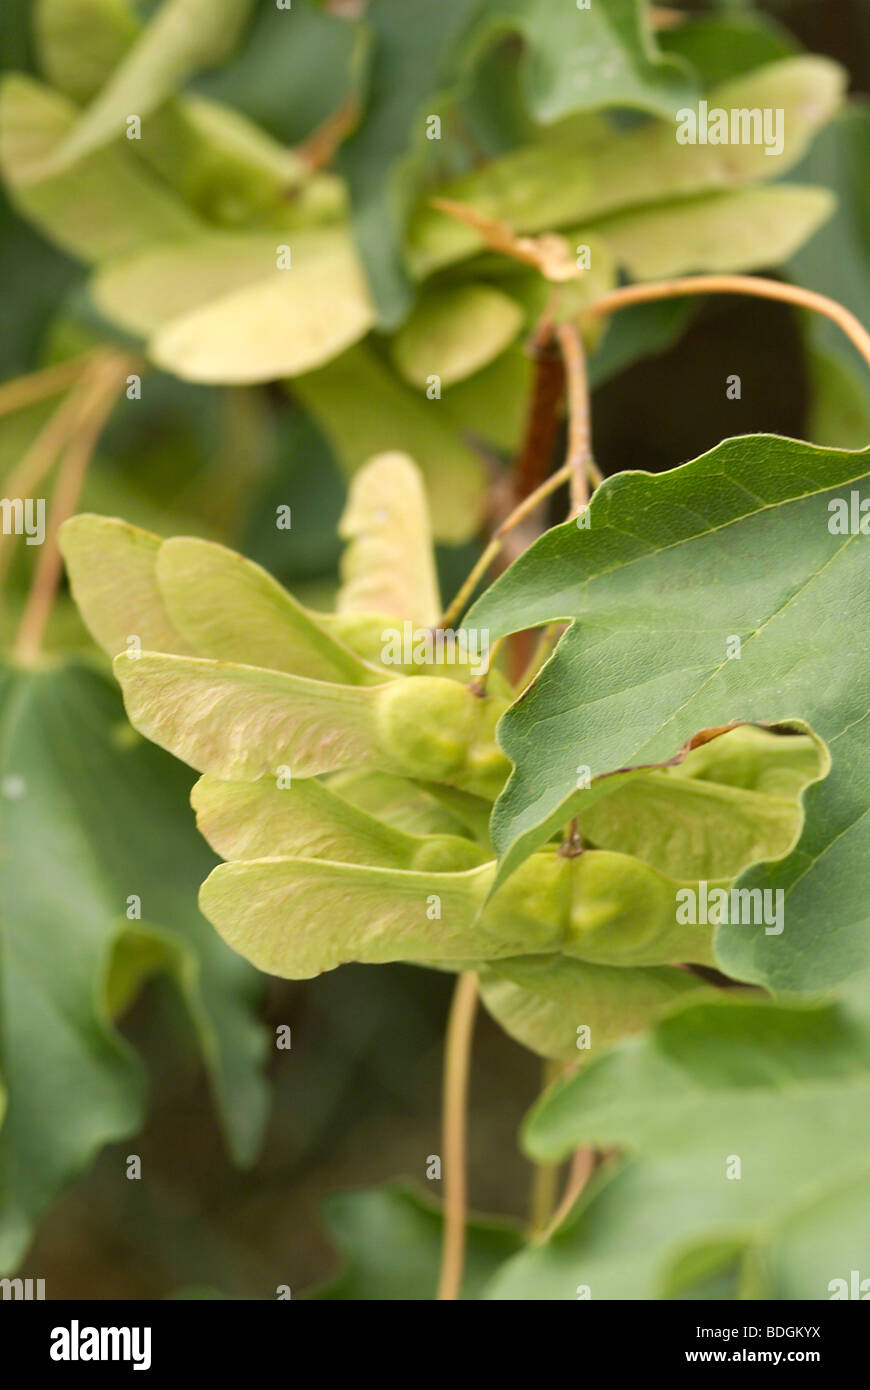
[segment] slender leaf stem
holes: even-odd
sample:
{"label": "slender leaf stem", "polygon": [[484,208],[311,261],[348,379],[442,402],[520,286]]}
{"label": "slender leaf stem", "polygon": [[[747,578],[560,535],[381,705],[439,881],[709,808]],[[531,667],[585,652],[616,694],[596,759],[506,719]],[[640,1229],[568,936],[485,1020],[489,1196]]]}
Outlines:
{"label": "slender leaf stem", "polygon": [[50,396],[59,394],[79,379],[94,357],[93,351],[16,378],[0,386],[0,416],[26,407]]}
{"label": "slender leaf stem", "polygon": [[503,543],[501,538],[496,534],[490,541],[472,568],[470,572],[439,621],[438,628],[449,629],[461,615],[471,598],[479,582],[499,553]]}
{"label": "slender leaf stem", "polygon": [[13,649],[13,659],[24,666],[38,659],[44,633],[53,605],[62,570],[62,561],[57,539],[60,526],[74,511],[94,448],[110,413],[130,366],[128,358],[112,353],[103,358],[94,368],[86,399],[81,403],[81,417],[67,447],[59,469],[46,533]]}
{"label": "slender leaf stem", "polygon": [[547,1240],[559,1227],[570,1213],[590,1178],[595,1166],[595,1150],[589,1147],[577,1149],[573,1154],[565,1189],[561,1200],[549,1224],[541,1235],[541,1240]]}
{"label": "slender leaf stem", "polygon": [[550,470],[558,434],[559,412],[564,389],[564,369],[561,357],[553,341],[552,303],[547,306],[526,349],[535,363],[532,388],[526,410],[521,446],[513,468],[513,493],[515,501],[520,501],[541,483]]}
{"label": "slender leaf stem", "polygon": [[591,432],[589,391],[585,352],[578,327],[569,323],[559,323],[554,330],[564,363],[567,387],[568,417],[568,444],[567,465],[570,469],[570,486],[571,508],[568,519],[577,515],[587,506],[589,498],[589,481],[588,468],[591,456]]}
{"label": "slender leaf stem", "polygon": [[529,1224],[529,1235],[532,1240],[537,1239],[549,1228],[556,1202],[559,1182],[559,1164],[536,1163],[534,1167],[532,1186],[530,1219]]}
{"label": "slender leaf stem", "polygon": [[[32,495],[49,474],[59,454],[79,424],[88,396],[88,373],[58,405],[17,466],[3,482],[6,497],[23,499]],[[18,536],[11,530],[7,533],[0,533],[0,585],[2,585],[10,566]]]}
{"label": "slender leaf stem", "polygon": [[478,982],[475,972],[464,972],[457,982],[449,1015],[445,1043],[445,1064],[443,1094],[443,1169],[445,1198],[441,1272],[437,1295],[437,1301],[454,1301],[460,1298],[466,1239],[467,1201],[467,1164],[466,1145],[468,1089],[472,1035],[478,999]]}
{"label": "slender leaf stem", "polygon": [[581,319],[598,318],[634,304],[698,294],[739,294],[780,301],[820,313],[835,322],[850,339],[870,366],[870,334],[853,314],[839,303],[819,293],[797,286],[760,277],[722,274],[691,277],[622,287],[605,294],[583,309]]}
{"label": "slender leaf stem", "polygon": [[[560,1168],[560,1164],[535,1163],[531,1192],[529,1228],[529,1237],[533,1240],[538,1239],[550,1225],[557,1198]],[[564,1070],[563,1064],[554,1059],[544,1059],[542,1067],[542,1092],[561,1076]]]}
{"label": "slender leaf stem", "polygon": [[438,624],[439,628],[449,628],[463,612],[478,583],[500,551],[506,536],[549,495],[570,479],[571,467],[567,463],[552,474],[537,488],[519,503],[494,533],[493,537],[477,561]]}

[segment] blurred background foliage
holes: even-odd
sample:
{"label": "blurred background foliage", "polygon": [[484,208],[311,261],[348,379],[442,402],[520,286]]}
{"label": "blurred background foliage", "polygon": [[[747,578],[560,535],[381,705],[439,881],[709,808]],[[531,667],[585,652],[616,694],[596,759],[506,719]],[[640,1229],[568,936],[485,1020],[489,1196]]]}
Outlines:
{"label": "blurred background foliage", "polygon": [[[870,322],[870,106],[870,10],[864,0],[769,0],[769,4],[671,4],[652,59],[629,24],[585,69],[566,60],[553,6],[407,0],[217,4],[200,32],[149,49],[160,7],[117,0],[4,0],[0,44],[0,234],[0,383],[109,345],[143,373],[142,399],[113,409],[86,479],[80,505],[159,531],[219,539],[259,561],[313,606],[326,606],[336,586],[337,525],[350,471],[379,448],[407,448],[421,463],[433,500],[444,594],[465,575],[499,503],[496,482],[518,446],[531,369],[522,344],[543,305],[540,278],[425,209],[425,196],[436,189],[487,207],[487,169],[500,158],[511,175],[503,215],[523,232],[565,227],[593,243],[593,290],[627,269],[636,278],[707,268],[772,271],[833,296]],[[352,1256],[369,1228],[400,1250],[420,1249],[419,1270],[346,1270],[326,1297],[429,1296],[437,1222],[404,1188],[320,1207],[321,1197],[406,1176],[424,1183],[428,1156],[439,1152],[440,1049],[450,978],[406,967],[347,967],[305,984],[263,979],[225,949],[194,907],[210,855],[192,828],[186,771],[132,735],[96,652],[62,589],[43,646],[57,662],[31,675],[5,663],[0,671],[3,984],[1,1071],[9,1096],[0,1143],[0,1263],[47,1279],[50,1297],[272,1296],[282,1283],[299,1293],[337,1275],[336,1241]],[[654,305],[619,316],[591,358],[595,455],[604,472],[669,469],[731,435],[770,430],[845,448],[867,443],[870,395],[856,359],[832,329],[777,304],[721,298]],[[588,214],[576,192],[597,140],[632,139],[688,97],[805,50],[831,57],[849,73],[849,103],[774,183],[829,189],[838,201],[829,219],[802,209],[806,234],[792,237],[775,202],[750,247],[735,247],[747,207],[722,208],[698,251],[678,217],[656,231],[619,222],[619,199]],[[480,1017],[472,1085],[471,1184],[474,1207],[526,1219],[531,1165],[517,1152],[516,1127],[540,1087],[540,1065]],[[226,308],[227,287],[256,292],[264,245],[273,256],[277,231],[319,249],[335,232],[335,259],[313,269],[308,301],[285,306],[251,340],[242,299]],[[0,489],[5,489],[53,416],[54,399],[0,414]],[[0,641],[12,645],[33,579],[33,554],[20,546],[4,578]],[[474,1231],[469,1290],[514,1246],[513,1232],[499,1226]],[[432,341],[456,387],[428,415],[425,389]],[[113,145],[118,114],[137,108],[143,119],[142,157]],[[523,216],[511,203],[529,169],[551,171],[554,224],[531,177]],[[112,86],[111,75],[138,43],[138,87]],[[306,313],[303,341],[285,361],[282,319]],[[176,259],[149,262],[155,244],[175,235]],[[647,267],[643,256],[658,235],[667,269]],[[444,138],[426,142],[424,116],[440,112]],[[125,919],[124,899],[142,895],[142,923]],[[124,1177],[129,1153],[142,1156],[142,1181]],[[292,1027],[292,1050],[274,1048],[277,1026]],[[727,400],[723,380],[740,375],[742,398]],[[276,510],[292,508],[292,530],[276,528]],[[478,358],[459,361],[470,337]]]}

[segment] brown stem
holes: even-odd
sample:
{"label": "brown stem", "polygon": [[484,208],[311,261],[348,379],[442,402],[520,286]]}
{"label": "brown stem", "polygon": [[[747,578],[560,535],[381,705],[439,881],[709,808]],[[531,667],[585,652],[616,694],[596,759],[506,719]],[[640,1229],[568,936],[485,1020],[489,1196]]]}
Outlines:
{"label": "brown stem", "polygon": [[536,1163],[534,1169],[529,1227],[529,1235],[531,1239],[537,1239],[549,1228],[556,1203],[559,1179],[559,1164]]}
{"label": "brown stem", "polygon": [[[560,1165],[547,1163],[535,1163],[532,1183],[529,1228],[530,1239],[539,1239],[548,1228],[552,1219],[557,1197]],[[559,1060],[544,1059],[542,1067],[542,1090],[545,1090],[563,1074],[564,1066]]]}
{"label": "brown stem", "polygon": [[494,666],[497,657],[508,638],[502,636],[493,643],[488,652],[486,668],[482,671],[469,682],[468,688],[471,693],[481,697],[486,694],[488,677]]}
{"label": "brown stem", "polygon": [[49,618],[62,571],[62,561],[57,541],[60,526],[74,511],[93,450],[129,369],[129,361],[112,354],[96,366],[87,398],[81,405],[82,417],[63,458],[53,496],[49,522],[14,646],[13,659],[20,664],[29,665],[38,657],[45,628]]}
{"label": "brown stem", "polygon": [[443,1093],[443,1165],[445,1196],[441,1273],[436,1297],[438,1301],[454,1301],[460,1298],[466,1239],[467,1197],[467,1168],[466,1145],[468,1088],[472,1036],[478,997],[478,982],[475,972],[465,972],[458,978],[449,1015],[445,1043],[445,1067]]}
{"label": "brown stem", "polygon": [[293,150],[306,164],[313,173],[331,164],[341,144],[359,123],[361,112],[359,100],[355,94],[349,94],[339,106]]}
{"label": "brown stem", "polygon": [[[870,366],[870,334],[850,311],[827,296],[795,286],[759,277],[723,274],[699,276],[623,287],[607,293],[584,308],[580,319],[592,319],[606,316],[630,305],[689,295],[714,293],[741,294],[785,302],[823,314],[840,326]],[[547,495],[572,476],[572,469],[566,466],[556,472],[518,506],[496,531],[492,540],[447,611],[441,625],[445,626],[462,611],[470,595],[500,549],[501,539]],[[589,459],[587,469],[594,482],[601,480],[600,472]]]}
{"label": "brown stem", "polygon": [[439,622],[438,628],[449,628],[465,608],[478,583],[500,551],[507,535],[546,497],[570,479],[570,466],[564,465],[519,503],[497,529],[487,547],[481,555]]}
{"label": "brown stem", "polygon": [[555,330],[565,368],[567,388],[569,418],[567,463],[570,468],[571,517],[578,515],[588,505],[589,495],[588,467],[591,456],[591,436],[589,390],[585,354],[579,330],[572,324],[560,323]]}
{"label": "brown stem", "polygon": [[523,440],[513,471],[513,488],[515,500],[521,501],[538,487],[549,471],[555,447],[558,430],[559,409],[564,389],[564,374],[561,357],[553,348],[550,324],[546,322],[535,336],[530,347],[535,363],[535,370],[532,391],[526,415]]}
{"label": "brown stem", "polygon": [[586,1147],[576,1150],[572,1157],[566,1186],[561,1200],[548,1226],[541,1236],[542,1241],[548,1240],[570,1213],[585,1187],[595,1168],[595,1152],[593,1148]]}
{"label": "brown stem", "polygon": [[[88,375],[84,380],[72,390],[54,411],[27,451],[16,469],[8,476],[3,485],[7,498],[21,498],[31,496],[49,474],[60,452],[79,424],[88,395]],[[14,531],[0,534],[0,585],[2,585],[11,563],[18,537]]]}
{"label": "brown stem", "polygon": [[699,276],[623,287],[604,294],[585,308],[582,313],[583,318],[598,318],[634,304],[697,294],[741,294],[785,302],[820,313],[835,322],[850,339],[870,366],[870,335],[857,318],[842,305],[822,294],[793,285],[759,277],[723,274]]}
{"label": "brown stem", "polygon": [[650,11],[649,18],[650,25],[653,30],[665,30],[677,27],[687,22],[690,17],[686,12],[677,10],[672,7],[653,5]]}
{"label": "brown stem", "polygon": [[92,352],[76,357],[14,379],[0,386],[0,416],[26,407],[48,396],[59,394],[77,381],[94,357]]}
{"label": "brown stem", "polygon": [[561,857],[570,858],[578,857],[583,852],[585,845],[579,827],[578,816],[573,816],[557,852]]}

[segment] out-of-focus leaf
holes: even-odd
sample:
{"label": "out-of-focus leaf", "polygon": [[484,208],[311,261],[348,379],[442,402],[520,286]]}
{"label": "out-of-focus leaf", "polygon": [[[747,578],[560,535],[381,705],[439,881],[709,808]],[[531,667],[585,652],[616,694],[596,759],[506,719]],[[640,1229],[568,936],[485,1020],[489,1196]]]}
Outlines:
{"label": "out-of-focus leaf", "polygon": [[[127,0],[34,0],[34,28],[41,70],[50,84],[78,104],[86,103],[94,97],[136,41],[141,31],[136,16]],[[138,108],[130,107],[124,114],[132,114]]]}
{"label": "out-of-focus leaf", "polygon": [[226,103],[243,113],[284,145],[295,145],[337,112],[353,90],[352,62],[359,44],[361,24],[330,12],[315,0],[293,0],[292,10],[279,10],[275,4],[259,4],[240,46],[220,68],[196,78],[194,89],[213,100]]}
{"label": "out-of-focus leaf", "polygon": [[99,308],[129,329],[152,334],[148,352],[159,365],[190,381],[236,384],[263,381],[307,371],[336,356],[368,331],[373,315],[362,274],[347,232],[339,226],[291,233],[284,243],[280,233],[218,233],[183,245],[158,247],[100,270],[93,287]]}
{"label": "out-of-focus leaf", "polygon": [[[301,207],[313,207],[315,201],[300,189],[310,172],[302,159],[273,140],[236,111],[201,98],[187,97],[163,104],[142,123],[142,139],[136,151],[205,221],[230,226],[271,221],[280,229],[288,222],[288,206],[292,206],[291,218],[299,218]],[[341,212],[342,196],[327,178],[318,179],[324,217]]]}
{"label": "out-of-focus leaf", "polygon": [[591,387],[597,387],[628,367],[635,361],[649,355],[665,351],[678,339],[698,306],[699,300],[688,297],[632,306],[612,316],[605,333],[589,360],[589,375]]}
{"label": "out-of-focus leaf", "polygon": [[[675,123],[654,122],[633,132],[620,132],[577,154],[562,140],[523,147],[438,190],[439,194],[474,207],[482,216],[505,222],[518,232],[542,231],[584,221],[592,231],[595,220],[620,209],[736,188],[783,174],[801,158],[811,137],[834,114],[843,99],[844,71],[826,58],[799,56],[771,64],[715,88],[708,96],[708,106],[735,109],[770,107],[783,110],[783,146],[780,153],[769,153],[764,144],[678,144]],[[409,226],[407,253],[412,272],[420,278],[481,248],[481,237],[474,229],[445,218],[424,202],[416,209]]]}
{"label": "out-of-focus leaf", "polygon": [[251,11],[251,0],[163,0],[161,7],[68,134],[53,156],[58,168],[70,168],[87,155],[125,135],[128,117],[135,114],[142,121],[164,100],[175,93],[193,71],[214,64],[231,51]]}
{"label": "out-of-focus leaf", "polygon": [[49,161],[75,120],[75,109],[66,99],[26,77],[16,74],[4,76],[0,90],[0,165],[12,203],[52,241],[81,260],[90,261],[131,254],[155,240],[191,238],[201,230],[200,222],[134,159],[133,155],[118,144],[107,146],[81,159],[75,166],[56,173],[49,172]]}
{"label": "out-of-focus leaf", "polygon": [[866,973],[847,986],[842,1001],[804,1008],[730,998],[689,1005],[659,1023],[647,1039],[621,1045],[545,1095],[532,1112],[525,1129],[526,1148],[539,1160],[554,1161],[581,1144],[628,1148],[635,1156],[611,1177],[594,1185],[574,1216],[549,1241],[510,1262],[487,1291],[490,1298],[575,1299],[582,1284],[592,1298],[653,1299],[689,1293],[700,1268],[726,1265],[750,1274],[758,1297],[779,1300],[831,1298],[833,1281],[860,1267],[867,1220],[870,1066]]}
{"label": "out-of-focus leaf", "polygon": [[782,264],[815,233],[833,212],[835,199],[823,188],[781,186],[743,190],[670,203],[648,210],[618,215],[596,223],[596,233],[604,238],[618,263],[636,280],[667,278],[702,270],[712,273],[739,272]]}
{"label": "out-of-focus leaf", "polygon": [[[442,1220],[440,1209],[404,1183],[394,1183],[379,1189],[331,1195],[323,1205],[324,1222],[345,1258],[346,1268],[330,1283],[310,1296],[317,1299],[346,1301],[433,1300],[437,1290],[441,1258]],[[473,1216],[468,1223],[461,1298],[474,1301],[502,1263],[525,1244],[520,1233],[507,1223]]]}
{"label": "out-of-focus leaf", "polygon": [[35,54],[33,53],[31,8],[33,0],[6,0],[4,7],[4,22],[0,29],[0,68],[22,71],[33,72],[35,65]]}
{"label": "out-of-focus leaf", "polygon": [[251,1013],[257,989],[253,975],[223,949],[194,907],[195,884],[212,860],[183,811],[188,776],[152,748],[117,737],[124,718],[116,693],[105,679],[83,668],[71,666],[34,673],[6,670],[2,677],[3,736],[0,811],[0,876],[3,882],[3,1025],[0,1037],[0,1069],[10,1098],[0,1137],[0,1266],[8,1271],[23,1255],[33,1221],[65,1185],[76,1177],[104,1143],[130,1133],[142,1122],[142,1075],[134,1055],[111,1026],[111,1010],[123,1007],[145,974],[162,967],[175,973],[198,1033],[231,1148],[240,1160],[252,1158],[265,1116],[265,1094],[259,1074],[264,1039]]}
{"label": "out-of-focus leaf", "polygon": [[524,320],[523,308],[503,290],[485,284],[467,284],[451,287],[439,287],[425,290],[392,342],[392,355],[398,369],[412,385],[425,389],[433,375],[440,379],[442,386],[448,386],[469,376],[492,361],[515,339]]}
{"label": "out-of-focus leaf", "polygon": [[42,350],[50,323],[57,311],[57,306],[81,274],[80,269],[15,213],[0,185],[0,262],[3,268],[2,307],[4,330],[0,343],[0,380],[23,373],[39,365]]}
{"label": "out-of-focus leaf", "polygon": [[577,618],[530,690],[501,724],[500,736],[517,769],[492,818],[493,842],[502,854],[535,838],[576,792],[575,767],[628,766],[663,756],[691,726],[802,717],[830,747],[832,773],[807,791],[805,829],[795,851],[773,868],[749,870],[740,887],[783,889],[786,932],[780,938],[737,923],[719,928],[718,961],[732,975],[782,989],[818,989],[846,977],[870,959],[870,926],[863,869],[870,831],[867,784],[870,675],[866,651],[855,639],[867,603],[865,537],[853,518],[870,489],[866,453],[828,451],[773,436],[748,436],[724,442],[706,455],[665,475],[625,474],[609,479],[591,500],[589,529],[564,524],[534,544],[470,611],[467,623],[488,628],[492,637],[557,619]]}
{"label": "out-of-focus leaf", "polygon": [[809,329],[806,351],[810,390],[806,436],[814,442],[830,448],[857,449],[866,445],[870,439],[870,397],[864,364],[856,366],[853,355],[845,352],[841,343],[829,346],[827,336],[817,333],[817,324]]}
{"label": "out-of-focus leaf", "polygon": [[[595,965],[562,956],[525,956],[496,961],[480,970],[481,998],[491,1014],[510,1035],[530,1050],[545,1058],[580,1061],[616,1040],[642,1031],[663,1015],[699,993],[713,993],[690,973],[666,966],[637,969]],[[589,1029],[589,1034],[580,1039],[582,1029]]]}
{"label": "out-of-focus leaf", "polygon": [[596,0],[586,8],[556,0],[490,0],[472,34],[472,41],[481,47],[506,33],[521,33],[525,46],[521,69],[522,92],[535,119],[546,125],[573,111],[609,107],[637,108],[658,115],[669,115],[697,95],[688,67],[680,60],[662,55],[648,26],[646,6],[639,0]]}
{"label": "out-of-focus leaf", "polygon": [[533,370],[531,359],[517,342],[480,371],[453,386],[443,397],[444,410],[454,427],[468,436],[478,438],[509,453],[515,450],[520,437],[530,394]]}
{"label": "out-of-focus leaf", "polygon": [[860,101],[853,104],[820,133],[803,160],[790,176],[796,182],[811,182],[829,186],[837,197],[837,211],[820,235],[794,255],[789,266],[799,283],[836,299],[850,309],[865,323],[870,319],[870,210],[866,196],[864,175],[870,155],[870,103]]}
{"label": "out-of-focus leaf", "polygon": [[[785,269],[798,283],[831,297],[849,309],[865,324],[870,322],[870,209],[866,195],[866,170],[870,152],[870,103],[860,100],[853,103],[821,133],[791,177],[797,181],[811,181],[829,187],[836,196],[836,213],[810,242],[798,250]],[[809,349],[819,348],[824,354],[854,364],[865,398],[865,409],[870,410],[870,395],[866,365],[852,345],[844,341],[836,325],[816,315],[805,325]]]}
{"label": "out-of-focus leaf", "polygon": [[368,613],[409,620],[424,629],[436,625],[441,611],[428,508],[419,472],[408,455],[390,453],[376,456],[353,477],[339,531],[346,544],[341,563],[342,586],[337,597],[338,613]]}
{"label": "out-of-focus leaf", "polygon": [[402,237],[414,190],[413,181],[427,144],[426,125],[429,113],[439,115],[439,103],[454,45],[482,0],[441,0],[436,7],[427,0],[403,0],[400,6],[389,0],[371,0],[364,19],[370,36],[362,121],[340,150],[338,166],[349,185],[354,229],[383,327],[396,327],[411,306],[411,292],[402,261]]}
{"label": "out-of-focus leaf", "polygon": [[315,417],[350,475],[375,454],[395,450],[409,454],[419,466],[425,479],[435,538],[453,544],[466,540],[478,530],[484,499],[484,471],[482,461],[463,441],[438,400],[421,398],[419,394],[401,383],[367,348],[357,347],[320,370],[295,378],[292,390]]}
{"label": "out-of-focus leaf", "polygon": [[708,14],[686,15],[683,22],[664,30],[657,36],[660,48],[669,55],[688,63],[705,88],[713,87],[756,69],[792,55],[799,49],[790,32],[765,13],[749,11],[713,16]]}

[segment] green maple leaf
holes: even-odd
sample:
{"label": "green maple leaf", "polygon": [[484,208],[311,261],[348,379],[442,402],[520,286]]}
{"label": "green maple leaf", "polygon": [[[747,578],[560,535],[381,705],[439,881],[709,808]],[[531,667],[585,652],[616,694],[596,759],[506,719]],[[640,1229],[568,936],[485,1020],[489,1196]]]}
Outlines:
{"label": "green maple leaf", "polygon": [[624,1043],[542,1097],[525,1124],[525,1147],[538,1161],[557,1162],[582,1143],[629,1150],[631,1158],[593,1184],[568,1222],[545,1244],[512,1260],[490,1285],[488,1297],[512,1299],[575,1299],[580,1285],[594,1298],[697,1297],[715,1276],[723,1281],[714,1297],[749,1296],[777,1299],[827,1299],[834,1279],[846,1279],[865,1262],[870,1166],[870,1019],[867,973],[847,985],[839,1002],[790,1006],[720,997],[714,1002],[692,1002],[658,1024],[644,1039]]}
{"label": "green maple leaf", "polygon": [[783,890],[786,928],[782,938],[737,925],[719,928],[716,954],[729,974],[786,989],[813,989],[838,981],[870,961],[870,910],[863,877],[870,840],[870,663],[865,635],[870,611],[866,579],[868,537],[860,531],[860,498],[870,498],[869,453],[826,450],[771,435],[727,440],[706,455],[665,475],[623,474],[608,480],[592,500],[587,528],[566,524],[544,535],[490,590],[468,614],[468,626],[489,629],[490,638],[559,619],[573,620],[554,656],[501,723],[499,738],[516,768],[493,813],[492,834],[506,873],[581,808],[587,792],[575,790],[578,764],[598,774],[668,756],[693,730],[731,721],[806,720],[830,748],[831,775],[805,793],[806,826],[795,850],[774,868],[753,870],[743,884]]}

